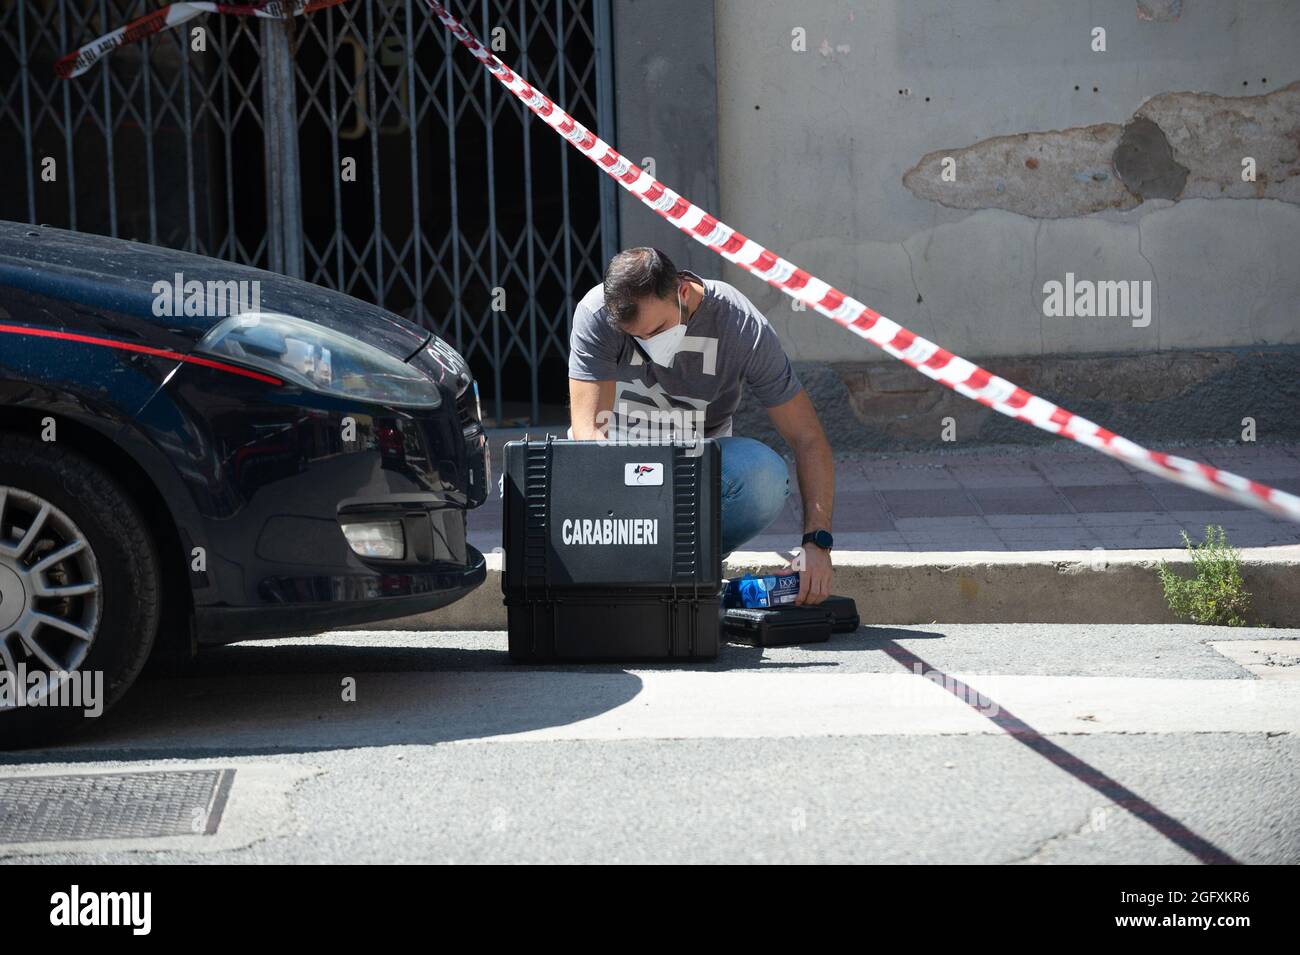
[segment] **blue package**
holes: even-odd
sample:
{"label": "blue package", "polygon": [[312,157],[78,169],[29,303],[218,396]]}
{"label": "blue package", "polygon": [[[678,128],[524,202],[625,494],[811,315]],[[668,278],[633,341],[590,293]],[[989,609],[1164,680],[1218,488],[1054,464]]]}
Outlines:
{"label": "blue package", "polygon": [[799,590],[799,574],[794,573],[787,575],[749,576],[728,582],[723,601],[724,607],[741,607],[749,609],[761,609],[793,604],[797,598]]}

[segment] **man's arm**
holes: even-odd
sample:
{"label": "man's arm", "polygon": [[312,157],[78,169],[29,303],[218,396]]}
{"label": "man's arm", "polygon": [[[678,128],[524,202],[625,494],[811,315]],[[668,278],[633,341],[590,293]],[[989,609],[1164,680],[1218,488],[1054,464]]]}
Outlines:
{"label": "man's arm", "polygon": [[571,427],[574,438],[582,440],[603,439],[610,420],[615,394],[615,381],[589,381],[569,378]]}
{"label": "man's arm", "polygon": [[[831,532],[834,491],[834,466],[831,450],[813,405],[803,389],[787,402],[767,409],[772,422],[795,454],[797,474],[802,503],[804,533],[822,529]],[[817,604],[831,594],[833,572],[830,553],[812,544],[804,546],[804,568],[800,574],[800,590],[797,603]]]}

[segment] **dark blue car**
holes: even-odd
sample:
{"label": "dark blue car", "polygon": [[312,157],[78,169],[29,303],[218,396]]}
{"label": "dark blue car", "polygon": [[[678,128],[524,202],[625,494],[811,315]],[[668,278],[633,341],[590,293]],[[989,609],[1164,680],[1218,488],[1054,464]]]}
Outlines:
{"label": "dark blue car", "polygon": [[[120,699],[149,658],[185,659],[200,645],[320,630],[439,609],[484,581],[484,558],[466,541],[466,512],[484,501],[490,480],[475,386],[462,356],[430,332],[380,308],[298,280],[199,256],[136,243],[0,221],[0,664],[10,693],[0,693],[0,745],[30,744],[82,719],[82,709],[33,705],[79,675],[102,674],[104,704]],[[26,697],[12,693],[21,676]]]}

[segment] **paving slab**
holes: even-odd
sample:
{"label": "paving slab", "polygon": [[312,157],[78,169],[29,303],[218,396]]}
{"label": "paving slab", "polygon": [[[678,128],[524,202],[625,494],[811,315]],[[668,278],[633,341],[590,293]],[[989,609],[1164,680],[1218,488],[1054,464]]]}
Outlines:
{"label": "paving slab", "polygon": [[[901,534],[885,543],[887,550],[900,546],[913,551],[962,552],[989,547],[1028,551],[1096,547],[1164,548],[1180,546],[1183,530],[1199,543],[1207,524],[1223,525],[1233,546],[1250,547],[1300,544],[1300,524],[1171,483],[1081,447],[1057,445],[1039,448],[992,448],[929,454],[841,455],[836,462],[837,495],[833,529],[839,542],[854,534]],[[1300,445],[1243,446],[1208,445],[1170,449],[1184,458],[1212,463],[1300,494]],[[485,551],[501,544],[501,506],[495,497],[470,515],[470,541]],[[769,537],[783,534],[794,546],[802,532],[797,476],[790,463],[791,501],[753,549],[769,549]],[[1073,528],[1071,533],[986,534],[989,528]],[[1096,534],[1090,528],[1141,526],[1156,528],[1130,535],[1119,532]],[[502,439],[519,433],[494,436],[494,472],[498,474]],[[916,536],[914,521],[928,520],[925,537]]]}

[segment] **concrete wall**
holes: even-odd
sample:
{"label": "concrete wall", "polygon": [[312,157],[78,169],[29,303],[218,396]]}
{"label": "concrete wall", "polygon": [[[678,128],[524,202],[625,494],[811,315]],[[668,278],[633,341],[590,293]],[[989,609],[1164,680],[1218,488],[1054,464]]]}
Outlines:
{"label": "concrete wall", "polygon": [[[941,0],[889,0],[868,4],[811,0],[795,5],[769,0],[717,0],[716,9],[722,218],[914,330],[967,357],[1047,355],[1300,343],[1300,86],[1281,90],[1300,79],[1300,3],[1236,2],[1042,4],[1034,0],[950,4]],[[1121,181],[1112,161],[1128,124],[1154,96],[1192,90],[1149,106],[1172,145],[1173,163],[1191,169],[1178,199],[1142,199]],[[1043,316],[1043,283],[1069,273],[1092,280],[1152,280],[1156,299],[1151,325],[1138,328],[1124,318],[1050,318]],[[781,296],[749,277],[732,277],[781,328],[793,357],[817,361],[890,360],[812,313],[795,313]],[[1257,157],[1261,182],[1240,183],[1241,157]],[[1160,170],[1159,143],[1137,143],[1137,158]],[[955,157],[957,182],[941,183],[939,158]],[[1091,51],[1091,30],[1105,27],[1108,52]],[[808,52],[791,51],[792,29],[806,29]],[[1152,180],[1130,177],[1150,194],[1175,194]],[[1140,19],[1141,7],[1167,9],[1164,20]]]}
{"label": "concrete wall", "polygon": [[[646,158],[653,158],[657,177],[704,208],[718,207],[717,140],[718,109],[712,4],[698,0],[613,0],[615,91],[617,137],[614,145],[632,161],[645,165]],[[661,248],[680,266],[708,276],[716,275],[720,261],[715,254],[670,226],[624,190],[620,189],[620,248],[649,245]]]}
{"label": "concrete wall", "polygon": [[[1237,438],[1246,415],[1257,419],[1259,438],[1300,437],[1300,36],[1300,3],[1123,0],[1048,5],[1035,0],[879,0],[875,2],[748,0],[615,0],[619,148],[635,159],[655,155],[660,178],[739,229],[914,330],[1054,400],[1142,439]],[[935,444],[946,416],[956,417],[960,440],[1041,440],[1041,435],[946,393],[813,312],[793,312],[790,300],[687,239],[628,197],[621,206],[623,245],[658,244],[704,275],[726,277],[749,295],[777,326],[839,447],[888,448]],[[1044,315],[1044,284],[1085,280],[1150,282],[1150,317],[1056,317]],[[761,411],[744,404],[739,429],[768,437]],[[1242,160],[1256,159],[1255,182],[1241,181]],[[1106,52],[1092,50],[1095,27],[1106,30]],[[941,178],[946,156],[955,161],[955,182]],[[799,28],[806,32],[806,52],[791,49]]]}

